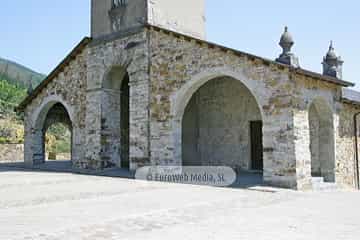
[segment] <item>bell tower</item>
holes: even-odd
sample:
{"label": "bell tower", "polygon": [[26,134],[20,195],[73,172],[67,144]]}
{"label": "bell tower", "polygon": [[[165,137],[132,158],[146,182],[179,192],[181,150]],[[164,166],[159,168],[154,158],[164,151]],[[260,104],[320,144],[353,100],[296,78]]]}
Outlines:
{"label": "bell tower", "polygon": [[143,25],[147,23],[153,25],[161,27],[202,39],[205,39],[205,0],[119,0],[91,0],[91,34],[93,38],[98,38],[109,34],[126,31],[130,29]]}

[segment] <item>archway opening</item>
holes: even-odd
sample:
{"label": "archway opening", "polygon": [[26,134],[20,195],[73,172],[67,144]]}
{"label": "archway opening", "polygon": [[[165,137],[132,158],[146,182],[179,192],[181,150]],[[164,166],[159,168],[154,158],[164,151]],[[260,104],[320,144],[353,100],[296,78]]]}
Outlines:
{"label": "archway opening", "polygon": [[243,171],[255,170],[259,172],[263,170],[262,118],[260,109],[255,98],[248,88],[239,81],[230,77],[220,77],[208,81],[195,92],[186,106],[182,121],[182,162],[184,166],[230,166],[238,172]]}
{"label": "archway opening", "polygon": [[129,169],[130,167],[129,155],[130,123],[130,96],[129,75],[125,68],[121,66],[113,66],[103,82],[104,97],[107,99],[103,108],[102,117],[103,125],[102,129],[104,138],[105,145],[103,147],[103,153],[105,158],[110,159],[111,164],[113,164],[122,168]]}
{"label": "archway opening", "polygon": [[71,152],[71,131],[67,125],[60,123],[55,123],[49,127],[45,134],[45,146],[46,160],[49,161],[69,161],[72,159]]}
{"label": "archway opening", "polygon": [[55,103],[49,110],[46,115],[42,128],[42,139],[41,141],[43,146],[42,149],[43,149],[41,158],[43,159],[42,162],[48,161],[52,161],[71,162],[72,158],[72,132],[73,126],[69,115],[65,107],[60,103]]}
{"label": "archway opening", "polygon": [[321,177],[327,182],[335,182],[335,157],[334,140],[334,136],[333,115],[331,109],[325,101],[321,99],[317,99],[310,105],[309,112],[310,142],[311,162],[311,171],[312,177]]}

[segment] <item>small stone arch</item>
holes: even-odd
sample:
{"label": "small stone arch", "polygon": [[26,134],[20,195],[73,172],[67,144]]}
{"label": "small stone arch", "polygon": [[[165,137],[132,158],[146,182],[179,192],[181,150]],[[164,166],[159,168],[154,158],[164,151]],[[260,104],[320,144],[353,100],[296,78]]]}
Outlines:
{"label": "small stone arch", "polygon": [[60,103],[66,110],[72,123],[76,122],[75,121],[74,116],[74,109],[64,101],[61,97],[54,95],[48,97],[43,100],[41,105],[38,107],[36,109],[33,113],[31,118],[33,123],[32,129],[37,129],[43,125],[46,117],[46,115],[48,112],[55,104]]}
{"label": "small stone arch", "polygon": [[310,140],[311,166],[311,173],[312,177],[322,177],[327,182],[335,182],[335,137],[334,116],[334,112],[329,103],[325,99],[321,97],[317,97],[309,104],[308,109],[309,132]]}
{"label": "small stone arch", "polygon": [[33,125],[31,131],[32,136],[30,141],[32,154],[31,163],[32,165],[36,165],[45,163],[45,134],[48,128],[53,124],[58,123],[62,123],[67,126],[71,134],[71,159],[68,159],[72,161],[75,153],[73,137],[77,132],[77,128],[74,120],[73,109],[58,96],[51,96],[43,100],[45,101],[35,110],[32,116],[32,121]]}
{"label": "small stone arch", "polygon": [[[239,84],[243,90],[247,92],[249,96],[253,99],[253,102],[256,107],[254,111],[258,111],[258,116],[255,120],[261,121],[261,148],[263,140],[262,131],[262,122],[264,119],[264,114],[260,102],[261,101],[266,101],[254,93],[258,87],[258,92],[260,89],[258,85],[260,81],[253,80],[245,77],[242,72],[235,72],[225,68],[220,69],[214,69],[200,73],[191,78],[172,98],[172,111],[173,121],[172,121],[174,148],[174,155],[175,163],[179,165],[184,165],[183,156],[183,121],[187,108],[193,97],[202,87],[214,80],[223,78],[226,79],[231,80]],[[236,168],[239,166],[231,166]],[[263,150],[261,149],[261,155]]]}

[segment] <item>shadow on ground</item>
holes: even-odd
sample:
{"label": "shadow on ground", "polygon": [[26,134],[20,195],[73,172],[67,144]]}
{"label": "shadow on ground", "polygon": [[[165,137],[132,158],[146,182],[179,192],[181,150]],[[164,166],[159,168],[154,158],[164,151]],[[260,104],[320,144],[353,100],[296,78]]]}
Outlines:
{"label": "shadow on ground", "polygon": [[[72,167],[71,161],[47,161],[43,164],[30,167],[25,165],[23,162],[7,163],[0,163],[0,172],[17,172],[21,171],[28,172],[42,172],[61,173],[65,173],[78,174],[99,176],[108,177],[113,177],[131,179],[135,179],[135,172],[127,170],[129,169],[113,168],[99,171],[91,170],[77,169]],[[270,187],[263,182],[263,177],[261,172],[246,172],[244,171],[237,174],[237,178],[235,182],[229,188],[239,188],[252,189],[256,190],[256,187]]]}

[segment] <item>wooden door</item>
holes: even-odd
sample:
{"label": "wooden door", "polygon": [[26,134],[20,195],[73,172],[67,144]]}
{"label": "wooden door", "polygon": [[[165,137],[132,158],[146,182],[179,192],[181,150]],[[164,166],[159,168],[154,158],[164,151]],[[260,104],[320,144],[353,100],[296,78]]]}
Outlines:
{"label": "wooden door", "polygon": [[251,152],[251,166],[252,170],[263,170],[263,148],[262,139],[263,137],[262,132],[262,128],[263,126],[262,121],[252,121],[250,122]]}

